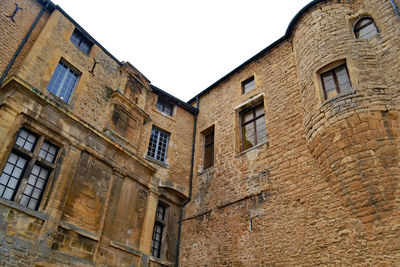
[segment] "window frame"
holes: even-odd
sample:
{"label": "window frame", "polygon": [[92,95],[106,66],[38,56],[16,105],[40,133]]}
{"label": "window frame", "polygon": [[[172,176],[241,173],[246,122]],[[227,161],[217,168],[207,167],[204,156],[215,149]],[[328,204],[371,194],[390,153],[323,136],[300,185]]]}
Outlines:
{"label": "window frame", "polygon": [[[11,179],[18,179],[17,183],[13,189],[14,190],[10,198],[4,197],[5,189],[1,192],[1,186],[0,189],[1,194],[0,198],[14,202],[18,205],[31,210],[38,211],[44,204],[44,196],[48,194],[49,186],[52,182],[57,162],[58,162],[61,152],[61,145],[48,137],[31,130],[31,127],[23,126],[18,129],[13,140],[13,144],[10,151],[4,157],[2,167],[0,174],[0,184],[4,186],[4,180],[8,181],[6,185],[7,187]],[[11,155],[16,155],[21,158],[23,158],[26,162],[18,178],[13,176],[14,167],[11,174],[6,172],[6,168],[10,161]],[[17,143],[23,131],[25,131],[36,136],[35,142],[31,150]],[[51,162],[47,160],[48,152],[50,152],[50,147],[55,147],[55,154],[49,153],[54,156]],[[44,179],[41,175],[42,169],[48,171]],[[45,143],[50,145],[47,151],[42,149]],[[35,175],[34,171],[35,168],[40,170]],[[22,203],[24,199],[28,199],[26,203]],[[30,204],[33,198],[33,208]],[[42,154],[43,150],[45,154],[44,159]],[[39,183],[43,183],[40,188]],[[36,191],[36,197],[34,195]],[[5,180],[3,177],[4,173]]]}
{"label": "window frame", "polygon": [[[89,55],[92,48],[94,44],[90,39],[85,36],[78,28],[75,28],[70,38],[70,42],[73,44],[77,47],[84,53],[87,55]],[[84,48],[80,45],[83,43],[86,43],[88,47],[88,49],[87,51],[83,49]],[[76,40],[78,41],[75,41]]]}
{"label": "window frame", "polygon": [[[255,80],[254,75],[241,82],[241,88],[242,94],[245,94],[255,89]],[[246,85],[251,83],[253,84],[251,89],[246,90]]]}
{"label": "window frame", "polygon": [[[203,170],[206,170],[214,166],[215,160],[215,127],[214,125],[210,127],[202,132],[203,138]],[[207,147],[210,147],[211,145],[211,150],[209,158],[211,159],[210,162],[209,166],[206,161],[207,155]],[[207,137],[209,136],[212,135],[212,141],[208,143],[207,142]]]}
{"label": "window frame", "polygon": [[[148,149],[146,155],[152,159],[153,159],[159,162],[165,163],[167,158],[168,148],[170,137],[170,133],[159,128],[153,125],[150,134]],[[160,151],[160,144],[161,134],[166,134],[165,151]],[[152,142],[153,130],[154,132],[158,131],[157,137],[154,149],[154,155],[151,155],[152,153],[150,149],[152,148]],[[163,158],[158,159],[159,153],[163,153],[164,154]],[[162,150],[162,145],[161,148]]]}
{"label": "window frame", "polygon": [[[343,88],[341,88],[338,79],[336,71],[344,66],[345,72],[347,76],[348,81],[350,85],[350,89],[349,92],[354,91],[353,86],[350,77],[346,62],[344,61],[339,64],[335,65],[332,67],[326,70],[322,71],[320,71],[319,76],[320,81],[322,85],[323,97],[324,95],[324,100],[328,100],[342,94]],[[328,98],[328,93],[326,90],[326,85],[324,81],[323,76],[331,73],[335,84],[335,89],[337,93],[335,96],[331,97]]]}
{"label": "window frame", "polygon": [[[156,108],[157,110],[167,115],[172,117],[174,113],[174,107],[175,105],[169,101],[159,96],[157,97]],[[170,105],[170,112],[167,112],[166,110],[168,105],[169,107]]]}
{"label": "window frame", "polygon": [[[60,99],[64,102],[68,104],[70,103],[82,73],[78,71],[72,66],[64,60],[62,58],[58,63],[52,75],[48,85],[46,89],[49,92],[53,95]],[[69,85],[65,83],[68,78],[68,74],[69,74],[71,73],[76,76],[76,78],[72,87],[71,88],[64,88],[65,84],[67,86]],[[67,91],[67,89],[68,89],[69,93],[68,95],[68,99],[63,99],[63,96],[60,96],[63,90]],[[57,78],[61,75],[60,73],[62,73],[62,77],[59,85],[56,88],[55,86],[57,82]],[[55,73],[58,71],[59,73]],[[58,67],[61,66],[60,68]]]}
{"label": "window frame", "polygon": [[[379,30],[373,18],[369,16],[365,16],[357,20],[354,24],[353,31],[355,36],[357,40],[364,39],[364,40],[369,39],[379,34]],[[360,37],[360,31],[365,28],[369,26],[372,25],[373,25],[377,33],[369,37]],[[370,22],[365,25],[359,26],[360,23],[366,20],[370,20],[368,21]]]}
{"label": "window frame", "polygon": [[[264,102],[260,102],[262,103],[255,103],[252,105],[240,111],[239,114],[240,146],[240,150],[243,151],[253,148],[261,144],[268,142],[267,133],[266,120]],[[251,124],[249,123],[253,123],[254,125],[253,132],[254,130],[254,140],[255,144],[250,147],[245,147],[244,140],[244,135],[243,130],[246,125]],[[264,117],[264,122],[265,140],[261,141],[258,140],[258,138],[257,133],[258,135],[257,126],[257,120],[261,118]],[[244,114],[246,114],[250,112],[251,110],[253,114],[253,118],[250,120],[245,122],[244,119]],[[260,106],[263,110],[263,115],[258,115],[257,117],[256,112]]]}
{"label": "window frame", "polygon": [[[155,216],[155,220],[153,230],[152,240],[151,251],[151,255],[156,258],[162,258],[162,248],[163,238],[167,224],[167,220],[168,212],[167,214],[168,207],[167,205],[160,201],[157,204],[157,206]],[[160,207],[161,208],[163,209],[163,217],[161,218],[158,217]],[[158,233],[159,235],[159,240],[156,239]],[[156,229],[160,229],[160,231],[156,232]],[[158,243],[155,242],[159,242],[158,245],[154,245]]]}

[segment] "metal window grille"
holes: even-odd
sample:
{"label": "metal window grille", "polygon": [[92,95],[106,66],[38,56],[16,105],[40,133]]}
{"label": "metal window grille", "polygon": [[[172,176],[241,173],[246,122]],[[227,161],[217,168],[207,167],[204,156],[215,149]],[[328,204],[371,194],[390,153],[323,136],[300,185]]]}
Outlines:
{"label": "metal window grille", "polygon": [[155,159],[160,161],[165,162],[169,138],[169,133],[163,131],[157,128],[153,127],[151,133],[149,145],[147,155]]}
{"label": "metal window grille", "polygon": [[79,75],[71,69],[71,68],[61,61],[60,61],[53,75],[47,88],[47,90],[63,100],[63,101],[68,103],[75,87],[78,79]]}

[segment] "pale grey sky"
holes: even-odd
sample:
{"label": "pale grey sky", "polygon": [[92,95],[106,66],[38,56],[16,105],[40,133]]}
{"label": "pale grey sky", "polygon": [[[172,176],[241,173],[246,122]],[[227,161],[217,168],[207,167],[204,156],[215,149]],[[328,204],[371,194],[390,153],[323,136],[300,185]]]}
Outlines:
{"label": "pale grey sky", "polygon": [[187,101],[270,44],[283,36],[290,21],[310,0],[282,0],[276,1],[264,0],[142,0],[95,0],[53,0],[120,61],[129,61],[147,77],[155,85],[181,99]]}

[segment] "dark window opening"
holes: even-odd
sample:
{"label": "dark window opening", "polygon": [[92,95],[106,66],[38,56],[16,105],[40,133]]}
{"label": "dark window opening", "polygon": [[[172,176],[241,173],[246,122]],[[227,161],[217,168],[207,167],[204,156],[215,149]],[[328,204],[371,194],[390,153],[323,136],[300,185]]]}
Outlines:
{"label": "dark window opening", "polygon": [[264,109],[263,103],[254,107],[249,108],[240,113],[242,141],[242,150],[248,149],[266,141],[267,140],[266,131],[266,125]]}
{"label": "dark window opening", "polygon": [[152,256],[159,258],[161,257],[162,239],[163,233],[166,223],[165,221],[166,217],[166,208],[163,204],[159,203],[158,203],[156,212],[154,228],[153,232],[152,245],[151,250]]}
{"label": "dark window opening", "polygon": [[204,137],[204,169],[207,169],[213,166],[214,162],[214,127],[212,127],[212,128],[203,133]]}
{"label": "dark window opening", "polygon": [[255,83],[254,76],[251,77],[246,80],[242,82],[242,93],[244,94],[254,89],[255,87]]}
{"label": "dark window opening", "polygon": [[90,50],[93,45],[93,42],[92,42],[82,33],[77,29],[75,29],[70,39],[71,42],[75,45],[82,51],[87,54],[89,54]]}
{"label": "dark window opening", "polygon": [[350,92],[352,91],[352,88],[347,69],[346,64],[343,64],[339,66],[321,74],[321,78],[323,86],[325,100],[331,98],[341,93]]}
{"label": "dark window opening", "polygon": [[160,111],[170,116],[174,115],[173,114],[173,104],[172,104],[164,99],[158,97],[157,104],[156,103],[156,108]]}

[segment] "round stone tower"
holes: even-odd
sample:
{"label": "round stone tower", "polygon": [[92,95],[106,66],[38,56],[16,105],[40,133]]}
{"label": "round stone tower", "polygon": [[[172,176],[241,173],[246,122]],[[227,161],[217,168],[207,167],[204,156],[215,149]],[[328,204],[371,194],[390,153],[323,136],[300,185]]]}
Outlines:
{"label": "round stone tower", "polygon": [[[309,150],[317,161],[328,183],[341,200],[344,207],[364,225],[373,225],[390,223],[394,217],[398,217],[400,172],[399,163],[399,89],[395,87],[399,82],[399,53],[396,49],[399,45],[399,35],[400,21],[394,14],[390,1],[365,1],[324,1],[311,7],[299,17],[293,29],[293,45],[303,108],[305,133]],[[366,39],[357,38],[353,26],[362,18],[372,18],[378,30],[377,34]],[[328,92],[323,78],[335,72],[337,76],[336,85],[342,83],[338,73],[346,71],[350,85],[333,95]]]}

